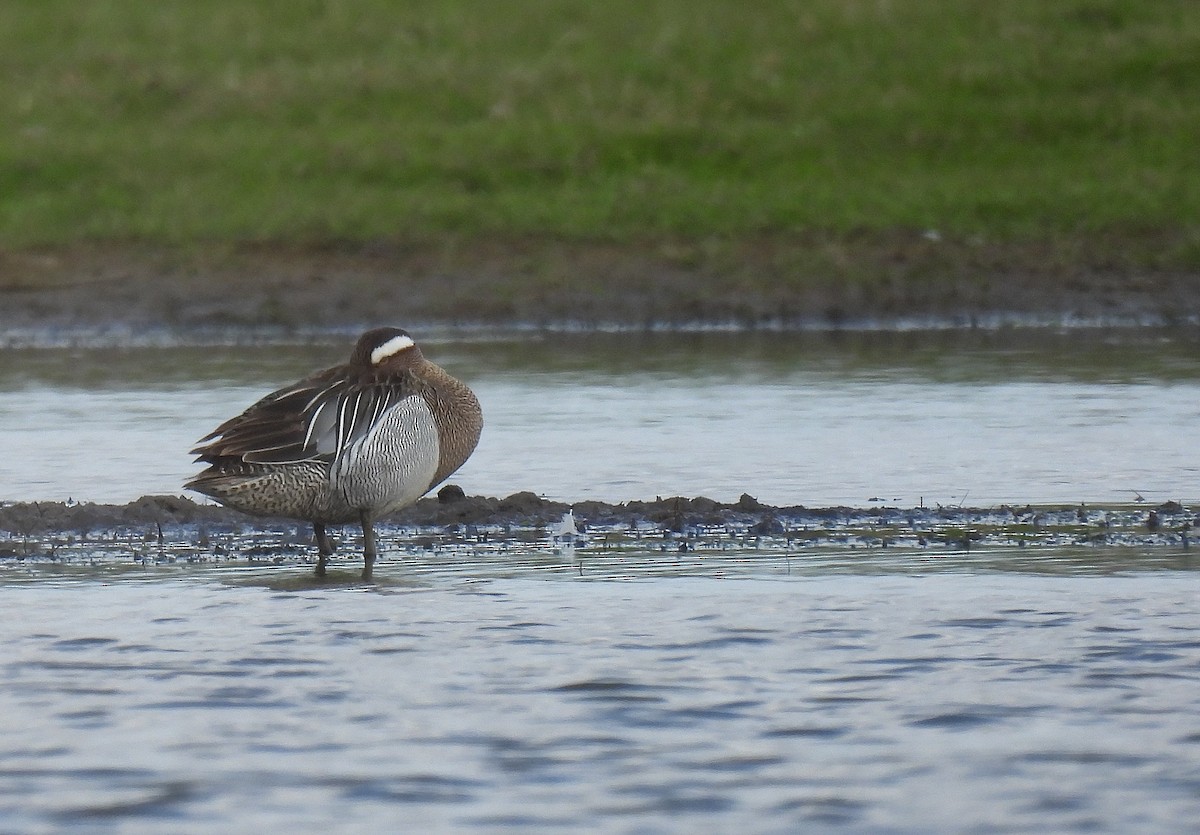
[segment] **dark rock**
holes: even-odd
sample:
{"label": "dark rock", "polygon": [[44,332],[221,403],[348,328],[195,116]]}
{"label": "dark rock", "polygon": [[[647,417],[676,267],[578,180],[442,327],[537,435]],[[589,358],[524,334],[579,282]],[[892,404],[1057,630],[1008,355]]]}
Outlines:
{"label": "dark rock", "polygon": [[500,500],[499,509],[503,511],[514,511],[524,513],[530,513],[542,508],[546,504],[545,500],[530,491],[520,491]]}
{"label": "dark rock", "polygon": [[465,498],[465,494],[463,490],[460,486],[453,484],[447,484],[440,489],[437,494],[437,499],[440,504],[452,504]]}
{"label": "dark rock", "polygon": [[755,511],[760,509],[761,505],[756,498],[751,496],[747,493],[742,493],[736,505],[738,509],[748,511]]}
{"label": "dark rock", "polygon": [[782,535],[784,532],[784,527],[781,522],[773,516],[768,516],[761,521],[751,526],[747,531],[755,536],[774,535]]}

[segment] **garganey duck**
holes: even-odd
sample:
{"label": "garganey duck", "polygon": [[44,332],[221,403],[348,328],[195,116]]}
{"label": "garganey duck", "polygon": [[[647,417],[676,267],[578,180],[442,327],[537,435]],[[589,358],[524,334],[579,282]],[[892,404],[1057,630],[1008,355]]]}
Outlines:
{"label": "garganey duck", "polygon": [[378,328],[361,335],[347,363],[324,370],[268,395],[200,440],[192,453],[209,467],[184,485],[225,505],[248,514],[294,518],[312,522],[319,553],[316,574],[323,577],[332,550],[325,525],[358,522],[363,531],[364,579],[370,579],[377,552],[373,524],[378,518],[412,503],[456,471],[474,450],[481,432],[482,414],[477,398],[467,386],[425,358],[409,334],[397,328]]}

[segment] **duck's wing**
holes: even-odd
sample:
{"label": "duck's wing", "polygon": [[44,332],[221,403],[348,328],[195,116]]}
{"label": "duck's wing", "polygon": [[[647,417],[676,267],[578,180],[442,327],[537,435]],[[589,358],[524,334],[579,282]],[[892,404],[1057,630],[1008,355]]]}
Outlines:
{"label": "duck's wing", "polygon": [[250,463],[282,464],[316,460],[332,462],[347,446],[367,432],[389,408],[414,392],[411,385],[404,379],[366,385],[347,379],[342,368],[332,368],[268,395],[242,413],[224,423],[203,439],[192,452],[202,461],[215,462],[220,459],[236,459]]}

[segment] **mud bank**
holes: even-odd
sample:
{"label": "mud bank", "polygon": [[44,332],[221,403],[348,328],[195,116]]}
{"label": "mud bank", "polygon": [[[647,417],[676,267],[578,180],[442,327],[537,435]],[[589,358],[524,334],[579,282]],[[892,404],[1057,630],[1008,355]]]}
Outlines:
{"label": "mud bank", "polygon": [[412,327],[673,328],[701,326],[792,329],[917,326],[1031,325],[1177,325],[1200,321],[1200,273],[1152,267],[1082,243],[1063,252],[1047,246],[933,240],[914,233],[834,238],[812,235],[725,242],[715,255],[699,244],[652,242],[636,245],[529,240],[475,241],[441,245],[366,244],[350,247],[225,246],[205,252],[94,245],[43,251],[0,252],[0,336],[10,341],[45,333],[128,342],[152,329],[186,341],[249,330],[288,334],[320,330],[351,330],[380,321]]}
{"label": "mud bank", "polygon": [[[528,491],[501,498],[466,495],[451,486],[378,524],[385,552],[431,552],[444,547],[561,547],[679,552],[798,551],[821,547],[847,550],[897,548],[969,551],[976,549],[1135,546],[1191,553],[1198,515],[1172,501],[1156,507],[920,507],[820,508],[767,506],[747,494],[735,503],[721,503],[702,497],[675,497],[615,504],[587,500],[570,504],[545,500]],[[224,508],[175,496],[147,496],[125,505],[18,503],[0,505],[0,561],[126,561],[153,562],[306,561],[313,557],[311,528],[293,520],[252,518]],[[340,535],[343,555],[352,555],[357,545],[357,529],[348,525]]]}

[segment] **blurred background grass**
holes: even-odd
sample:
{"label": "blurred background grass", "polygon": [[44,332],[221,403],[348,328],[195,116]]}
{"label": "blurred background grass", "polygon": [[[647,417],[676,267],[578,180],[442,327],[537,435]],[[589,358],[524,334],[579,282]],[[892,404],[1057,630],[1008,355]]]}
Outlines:
{"label": "blurred background grass", "polygon": [[769,0],[752,4],[706,0],[543,0],[537,3],[455,0],[189,0],[11,0],[0,7],[0,246],[15,249],[107,242],[193,247],[215,241],[298,245],[488,239],[583,241],[632,246],[649,241],[804,241],[806,236],[914,235],[1035,245],[1069,253],[1107,245],[1146,265],[1193,269],[1200,264],[1200,6],[1195,0],[1004,0]]}

